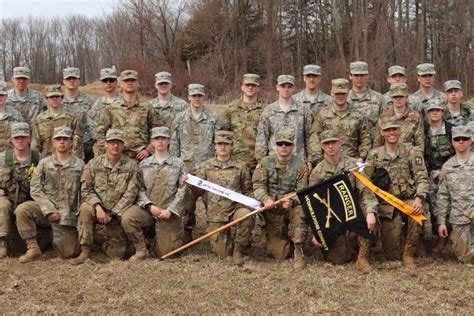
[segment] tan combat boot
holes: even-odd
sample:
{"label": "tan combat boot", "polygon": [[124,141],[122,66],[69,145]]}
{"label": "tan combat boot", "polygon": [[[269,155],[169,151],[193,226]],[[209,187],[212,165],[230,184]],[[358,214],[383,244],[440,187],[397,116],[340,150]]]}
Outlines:
{"label": "tan combat boot", "polygon": [[129,261],[135,262],[137,261],[141,261],[149,257],[149,253],[144,240],[141,241],[137,243],[134,243],[135,250],[136,250],[135,254],[131,257],[130,256]]}
{"label": "tan combat boot", "polygon": [[417,266],[414,257],[414,255],[416,251],[417,246],[416,244],[414,245],[406,242],[403,254],[403,258],[402,258],[404,266],[408,267],[409,268],[416,268]]}
{"label": "tan combat boot", "polygon": [[7,244],[6,239],[5,237],[1,237],[0,240],[0,259],[2,259],[6,258],[8,254],[7,251]]}
{"label": "tan combat boot", "polygon": [[87,260],[86,259],[90,258],[91,252],[90,247],[85,245],[81,245],[81,252],[79,256],[75,258],[70,261],[72,265],[78,265],[83,263]]}
{"label": "tan combat boot", "polygon": [[22,263],[26,263],[31,262],[40,257],[41,255],[41,251],[39,246],[36,240],[36,238],[31,238],[26,240],[27,248],[27,252],[19,258],[19,262]]}
{"label": "tan combat boot", "polygon": [[183,240],[184,244],[190,243],[193,239],[193,229],[185,228],[184,231],[184,235]]}
{"label": "tan combat boot", "polygon": [[356,268],[362,272],[365,273],[370,273],[372,270],[372,268],[367,258],[368,258],[369,252],[369,248],[366,246],[360,246],[356,263]]}
{"label": "tan combat boot", "polygon": [[295,244],[294,255],[293,268],[296,270],[300,270],[304,269],[305,265],[305,261],[303,251],[302,244]]}
{"label": "tan combat boot", "polygon": [[242,249],[241,245],[235,242],[234,247],[232,261],[233,264],[239,266],[243,265],[244,263],[244,261]]}

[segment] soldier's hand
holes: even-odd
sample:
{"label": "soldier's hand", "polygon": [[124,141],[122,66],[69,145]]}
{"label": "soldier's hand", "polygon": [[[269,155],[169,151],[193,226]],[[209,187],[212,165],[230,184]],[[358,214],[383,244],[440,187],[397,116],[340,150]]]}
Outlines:
{"label": "soldier's hand", "polygon": [[373,233],[375,229],[376,223],[376,218],[374,214],[375,213],[368,213],[366,218],[367,226],[369,233]]}
{"label": "soldier's hand", "polygon": [[6,195],[4,190],[2,189],[0,189],[0,196],[5,196]]}
{"label": "soldier's hand", "polygon": [[161,214],[157,217],[161,220],[168,220],[171,216],[171,212],[167,209],[161,209]]}
{"label": "soldier's hand", "polygon": [[448,230],[446,225],[444,224],[440,224],[438,228],[438,234],[440,238],[447,238],[448,236]]}
{"label": "soldier's hand", "polygon": [[307,162],[308,174],[309,176],[311,174],[313,167],[311,162]]}
{"label": "soldier's hand", "polygon": [[145,149],[141,150],[136,156],[136,159],[140,161],[150,156],[150,153]]}
{"label": "soldier's hand", "polygon": [[321,248],[324,246],[320,243],[319,243],[315,237],[316,236],[312,236],[312,240],[311,240],[314,245],[320,248]]}
{"label": "soldier's hand", "polygon": [[274,207],[273,203],[274,205],[274,201],[271,199],[267,199],[264,203],[264,207],[267,208],[272,208]]}
{"label": "soldier's hand", "polygon": [[421,198],[417,197],[416,197],[413,204],[413,212],[411,212],[415,215],[419,215],[423,213],[423,200]]}
{"label": "soldier's hand", "polygon": [[281,201],[283,201],[282,203],[282,207],[285,209],[290,209],[292,205],[292,200],[287,198],[286,198]]}
{"label": "soldier's hand", "polygon": [[52,213],[51,213],[47,215],[47,217],[48,221],[52,222],[56,222],[60,220],[60,214],[56,212]]}
{"label": "soldier's hand", "polygon": [[[95,208],[96,212],[96,218],[99,223],[103,224],[107,224],[111,220],[110,216],[108,216],[104,210],[101,205],[97,204]],[[108,221],[107,218],[107,217],[109,217]]]}
{"label": "soldier's hand", "polygon": [[160,219],[160,216],[162,212],[162,209],[154,205],[153,204],[150,208],[150,212],[155,219]]}

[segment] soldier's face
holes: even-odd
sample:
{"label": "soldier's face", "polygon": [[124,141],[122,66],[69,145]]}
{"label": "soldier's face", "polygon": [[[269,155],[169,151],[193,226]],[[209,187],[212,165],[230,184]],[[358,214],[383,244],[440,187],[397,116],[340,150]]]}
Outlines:
{"label": "soldier's face", "polygon": [[52,140],[52,142],[54,147],[58,153],[64,153],[68,152],[71,147],[72,141],[72,139],[68,137],[57,137]]}
{"label": "soldier's face", "polygon": [[294,144],[282,142],[282,143],[277,142],[275,147],[276,149],[277,154],[279,157],[284,159],[289,157],[292,155],[294,148]]}
{"label": "soldier's face", "polygon": [[170,139],[166,137],[156,137],[151,140],[151,142],[154,148],[159,151],[164,151],[168,149],[168,146],[170,142]]}
{"label": "soldier's face", "polygon": [[69,77],[65,79],[64,78],[63,83],[66,89],[71,90],[75,90],[79,88],[80,82],[80,78],[70,77]]}
{"label": "soldier's face", "polygon": [[428,111],[428,115],[430,122],[438,122],[442,120],[443,116],[443,111],[439,109],[431,109]]}
{"label": "soldier's face", "polygon": [[251,98],[257,96],[260,90],[259,86],[252,84],[242,84],[241,86],[241,90],[245,96]]}
{"label": "soldier's face", "polygon": [[30,136],[19,136],[17,137],[13,137],[10,139],[12,144],[14,148],[20,151],[26,150],[28,148],[30,140],[31,139]]}
{"label": "soldier's face", "polygon": [[334,93],[332,94],[334,102],[336,105],[341,107],[345,105],[347,101],[348,95],[347,93]]}
{"label": "soldier's face", "polygon": [[457,153],[464,153],[470,150],[470,147],[472,143],[472,138],[460,137],[455,137],[457,138],[453,138],[452,143]]}
{"label": "soldier's face", "polygon": [[16,89],[21,91],[27,89],[28,85],[29,85],[30,79],[28,78],[21,77],[19,78],[14,78],[13,81],[14,85]]}
{"label": "soldier's face", "polygon": [[394,75],[387,77],[387,81],[389,84],[400,83],[406,83],[407,79],[405,75],[401,74],[394,74]]}
{"label": "soldier's face", "polygon": [[110,140],[105,143],[107,154],[114,156],[118,156],[122,154],[124,147],[124,142],[123,142],[119,140]]}
{"label": "soldier's face", "polygon": [[162,95],[166,95],[171,91],[172,85],[171,83],[166,82],[162,82],[160,83],[156,83],[155,86],[156,90],[157,88],[158,93]]}
{"label": "soldier's face", "polygon": [[49,96],[51,97],[46,97],[47,102],[49,107],[56,108],[60,107],[61,103],[63,99],[63,97],[61,96]]}
{"label": "soldier's face", "polygon": [[351,74],[349,77],[352,82],[353,86],[360,89],[361,88],[363,88],[367,86],[368,78],[369,77],[368,74]]}
{"label": "soldier's face", "polygon": [[406,105],[408,98],[407,96],[395,96],[391,98],[395,107],[402,107]]}
{"label": "soldier's face", "polygon": [[7,96],[5,95],[7,94],[0,94],[0,106],[3,106],[5,104]]}
{"label": "soldier's face", "polygon": [[425,75],[418,75],[417,78],[418,82],[419,82],[421,87],[426,88],[431,88],[433,85],[435,76],[431,74],[427,74]]}
{"label": "soldier's face", "polygon": [[108,92],[112,92],[116,90],[117,88],[117,79],[113,78],[104,78],[106,79],[102,80],[102,86],[104,90],[104,91]]}
{"label": "soldier's face", "polygon": [[293,95],[295,90],[295,86],[289,83],[284,83],[280,85],[275,86],[279,94],[279,98],[280,97],[284,99],[290,99]]}
{"label": "soldier's face", "polygon": [[325,155],[332,157],[340,153],[341,143],[341,141],[326,141],[328,142],[321,143],[321,147],[324,152]]}
{"label": "soldier's face", "polygon": [[451,89],[444,93],[447,99],[450,104],[456,104],[460,103],[463,96],[463,91],[459,89],[455,88]]}
{"label": "soldier's face", "polygon": [[401,131],[400,128],[396,127],[390,127],[392,128],[388,128],[381,131],[382,135],[384,138],[386,143],[391,144],[395,144],[398,142],[400,135]]}
{"label": "soldier's face", "polygon": [[225,143],[221,142],[214,145],[216,152],[217,156],[220,158],[226,158],[230,157],[232,149],[233,149],[233,144]]}
{"label": "soldier's face", "polygon": [[316,89],[321,81],[321,76],[313,74],[303,75],[303,79],[305,83],[305,87],[310,90],[312,90]]}
{"label": "soldier's face", "polygon": [[127,79],[122,81],[121,80],[120,85],[121,87],[123,92],[126,93],[134,93],[138,91],[139,84],[138,80],[132,79]]}
{"label": "soldier's face", "polygon": [[194,95],[190,95],[189,94],[188,99],[192,107],[199,108],[203,106],[204,104],[204,95],[196,94]]}

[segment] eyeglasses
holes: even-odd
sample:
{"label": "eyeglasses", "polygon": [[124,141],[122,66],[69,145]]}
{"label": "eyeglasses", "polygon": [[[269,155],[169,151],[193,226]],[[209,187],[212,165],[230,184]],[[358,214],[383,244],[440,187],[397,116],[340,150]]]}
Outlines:
{"label": "eyeglasses", "polygon": [[286,146],[284,147],[289,147],[293,145],[292,143],[284,142],[277,142],[276,145],[280,147]]}
{"label": "eyeglasses", "polygon": [[454,140],[452,141],[457,142],[462,142],[460,141],[466,142],[470,140],[470,138],[466,137],[457,137],[452,139]]}
{"label": "eyeglasses", "polygon": [[107,78],[101,81],[104,83],[112,83],[116,82],[117,79],[111,78]]}

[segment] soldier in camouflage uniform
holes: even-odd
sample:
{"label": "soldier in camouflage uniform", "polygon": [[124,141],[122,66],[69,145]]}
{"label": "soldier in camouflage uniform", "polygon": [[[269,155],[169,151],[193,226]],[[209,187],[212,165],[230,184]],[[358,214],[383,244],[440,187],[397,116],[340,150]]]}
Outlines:
{"label": "soldier in camouflage uniform", "polygon": [[314,166],[323,159],[322,155],[319,135],[322,131],[331,129],[339,133],[339,137],[342,143],[341,147],[344,156],[356,158],[365,159],[371,147],[371,142],[367,119],[363,114],[347,103],[349,88],[349,83],[347,79],[340,78],[332,80],[332,88],[331,93],[333,100],[332,104],[328,107],[321,110],[314,120],[311,131],[310,147],[311,151],[310,160]]}
{"label": "soldier in camouflage uniform", "polygon": [[111,225],[116,222],[120,223],[129,241],[133,242],[136,252],[129,260],[135,261],[147,258],[149,254],[145,244],[142,228],[143,223],[147,223],[148,217],[145,211],[134,204],[139,190],[138,169],[136,161],[122,154],[125,142],[125,132],[117,129],[108,129],[106,136],[106,153],[91,160],[84,169],[81,181],[81,194],[82,198],[78,216],[78,231],[81,250],[80,256],[70,261],[75,265],[80,264],[90,257],[90,248],[94,240],[93,235],[93,224]]}
{"label": "soldier in camouflage uniform", "polygon": [[[453,145],[457,154],[448,160],[443,166],[441,171],[437,202],[435,212],[438,224],[438,233],[441,238],[447,238],[448,234],[453,246],[454,253],[461,262],[466,263],[474,264],[474,197],[473,193],[474,187],[474,156],[470,149],[473,135],[472,131],[469,127],[463,126],[453,128],[452,135]],[[451,233],[448,232],[447,223],[451,224]]]}
{"label": "soldier in camouflage uniform", "polygon": [[[387,82],[391,85],[397,83],[406,83],[407,80],[405,67],[397,65],[388,68],[388,73]],[[383,110],[385,111],[390,109],[393,105],[392,99],[390,94],[390,90],[383,95],[384,99],[384,102],[385,106]]]}
{"label": "soldier in camouflage uniform", "polygon": [[303,71],[303,80],[305,84],[305,88],[301,91],[294,95],[296,102],[304,104],[308,106],[312,112],[314,118],[320,109],[328,106],[332,102],[331,97],[322,91],[321,91],[319,86],[321,81],[321,67],[318,65],[314,65],[310,64],[304,66]]}
{"label": "soldier in camouflage uniform", "polygon": [[412,108],[420,113],[425,119],[426,113],[427,102],[432,99],[444,100],[444,97],[440,91],[434,88],[435,75],[436,73],[434,64],[428,63],[424,63],[416,66],[417,72],[417,79],[420,84],[419,86],[419,90],[409,96],[408,102]]}
{"label": "soldier in camouflage uniform", "polygon": [[[398,123],[392,118],[386,118],[381,123],[382,136],[384,137],[384,145],[373,149],[368,153],[366,172],[372,178],[377,168],[383,168],[387,170],[390,180],[388,192],[408,204],[413,205],[413,214],[422,214],[424,202],[427,197],[429,190],[428,177],[423,157],[423,153],[413,147],[408,147],[399,142],[401,132]],[[403,222],[406,221],[406,238],[403,253],[403,264],[411,269],[417,267],[414,258],[422,226],[417,224],[414,220],[397,210],[392,206],[383,201],[379,205],[379,216],[381,227],[381,236],[382,246],[386,257],[392,260],[399,260],[401,251],[401,239]]]}
{"label": "soldier in camouflage uniform", "polygon": [[[308,186],[308,177],[306,164],[293,153],[295,149],[294,141],[295,137],[293,129],[287,130],[283,129],[278,131],[275,137],[276,149],[276,154],[264,157],[257,166],[252,178],[255,197],[263,203],[265,207],[272,207],[274,202],[288,194]],[[294,260],[293,265],[295,269],[302,269],[305,265],[303,247],[307,233],[307,225],[302,207],[297,199],[286,199],[283,203],[263,213],[265,220],[264,230],[266,235],[266,251],[278,260],[284,260],[290,256],[292,247],[294,247]]]}
{"label": "soldier in camouflage uniform", "polygon": [[396,83],[391,85],[390,92],[393,103],[392,107],[388,110],[382,113],[377,123],[373,147],[378,147],[383,145],[384,141],[381,132],[380,122],[387,118],[393,118],[401,127],[401,131],[400,142],[408,146],[413,146],[417,148],[422,152],[424,152],[424,126],[422,117],[419,113],[409,108],[407,104],[408,96],[408,86],[404,83]]}
{"label": "soldier in camouflage uniform", "polygon": [[462,85],[460,81],[456,80],[449,80],[444,83],[444,87],[446,102],[446,110],[444,113],[444,119],[450,123],[454,126],[467,125],[470,121],[474,121],[474,115],[468,103],[461,103],[463,95]]}
{"label": "soldier in camouflage uniform", "polygon": [[0,80],[0,152],[3,152],[7,149],[11,148],[10,138],[11,124],[14,122],[24,122],[24,118],[18,110],[12,107],[6,105],[7,94],[6,87],[6,83]]}
{"label": "soldier in camouflage uniform", "polygon": [[[73,131],[68,127],[61,126],[54,129],[53,142],[55,149],[54,154],[41,160],[32,176],[30,193],[34,201],[27,201],[18,206],[15,212],[17,223],[17,228],[21,238],[25,240],[28,245],[36,243],[37,233],[36,222],[50,222],[53,229],[53,245],[63,258],[72,257],[78,249],[76,225],[77,221],[76,214],[78,209],[80,188],[80,180],[84,164],[82,160],[69,154],[72,143]],[[39,247],[29,247],[26,253],[18,259],[23,263],[33,261],[42,255]]]}
{"label": "soldier in camouflage uniform", "polygon": [[105,108],[99,120],[96,131],[97,141],[97,151],[100,155],[104,152],[105,138],[107,130],[111,128],[120,129],[124,131],[126,136],[125,143],[124,154],[139,161],[149,156],[154,151],[150,143],[150,132],[152,128],[158,126],[158,118],[152,106],[145,100],[138,95],[138,90],[139,84],[137,71],[131,70],[126,70],[121,73],[119,80],[122,88],[123,98],[119,98]]}
{"label": "soldier in camouflage uniform", "polygon": [[155,110],[159,118],[159,126],[164,126],[171,127],[174,119],[178,113],[183,111],[190,107],[185,100],[175,96],[171,93],[172,85],[172,77],[171,73],[164,71],[155,74],[155,87],[158,93],[157,97],[149,101]]}
{"label": "soldier in camouflage uniform", "polygon": [[[31,138],[29,124],[24,123],[13,123],[11,127],[11,141],[13,145],[13,149],[9,149],[4,152],[0,153],[0,177],[1,181],[0,188],[0,259],[7,257],[7,238],[11,235],[14,219],[14,212],[18,205],[31,200],[30,191],[30,178],[35,166],[37,166],[41,156],[38,152],[30,150],[29,143]],[[28,249],[34,248],[39,250],[36,240],[32,240],[27,245]]]}
{"label": "soldier in camouflage uniform", "polygon": [[352,89],[350,90],[347,102],[355,109],[361,112],[368,120],[370,134],[373,141],[375,134],[375,127],[380,116],[383,110],[386,106],[383,96],[378,92],[369,88],[368,83],[369,78],[368,65],[366,62],[360,61],[350,63],[350,73],[349,77],[352,82]]}
{"label": "soldier in camouflage uniform", "polygon": [[63,94],[60,85],[50,85],[45,87],[45,95],[48,105],[48,110],[39,114],[35,120],[32,127],[33,131],[32,135],[31,148],[39,152],[44,156],[52,155],[54,151],[52,144],[52,138],[53,132],[55,127],[65,126],[69,127],[74,131],[72,148],[71,149],[73,155],[82,159],[84,158],[83,143],[82,145],[83,133],[81,123],[76,119],[74,115],[62,109],[61,103],[63,98]]}
{"label": "soldier in camouflage uniform", "polygon": [[149,223],[155,221],[155,229],[156,233],[155,246],[155,251],[158,257],[160,257],[176,249],[183,245],[184,233],[182,219],[184,194],[186,189],[182,182],[187,172],[183,162],[180,158],[169,156],[168,148],[170,141],[170,131],[168,127],[162,127],[156,127],[152,129],[151,142],[155,150],[154,154],[140,162],[139,167],[139,171],[140,189],[138,195],[137,204],[141,207],[146,210],[149,215]]}
{"label": "soldier in camouflage uniform", "polygon": [[32,124],[37,115],[47,109],[47,106],[40,92],[32,89],[28,88],[30,81],[30,69],[26,67],[15,67],[13,70],[13,76],[12,80],[15,87],[7,92],[7,106],[17,109],[22,115],[25,121]]}
{"label": "soldier in camouflage uniform", "polygon": [[255,146],[258,124],[265,105],[263,102],[258,100],[258,94],[260,90],[260,76],[253,74],[244,74],[241,87],[242,97],[231,102],[226,109],[224,115],[222,129],[234,132],[234,141],[232,155],[234,159],[244,161],[252,173],[255,168],[257,163],[255,156]]}
{"label": "soldier in camouflage uniform", "polygon": [[[321,146],[324,153],[324,160],[319,163],[313,170],[309,179],[309,185],[313,185],[340,174],[356,166],[357,159],[349,157],[344,157],[341,152],[341,142],[337,132],[330,130],[326,130],[321,133]],[[375,229],[378,205],[378,201],[373,192],[356,179],[351,172],[349,178],[353,187],[357,189],[358,194],[364,212],[366,216],[367,227],[371,234]],[[329,253],[328,258],[332,263],[339,264],[344,264],[350,260],[351,251],[348,239],[347,237],[349,233],[343,232],[335,241]],[[358,238],[359,248],[358,257],[356,263],[356,268],[368,274],[372,269],[368,261],[368,256],[370,251],[371,243],[369,240],[360,237]],[[313,242],[317,243],[314,237]]]}
{"label": "soldier in camouflage uniform", "polygon": [[311,111],[306,105],[297,103],[293,97],[295,89],[295,80],[293,76],[289,75],[280,75],[276,86],[279,96],[278,100],[265,108],[261,116],[257,131],[255,154],[255,158],[259,161],[265,156],[273,154],[275,143],[276,134],[281,130],[291,128],[294,132],[295,138],[294,142],[295,146],[295,154],[304,161],[308,163],[309,149],[309,138],[313,116]]}

